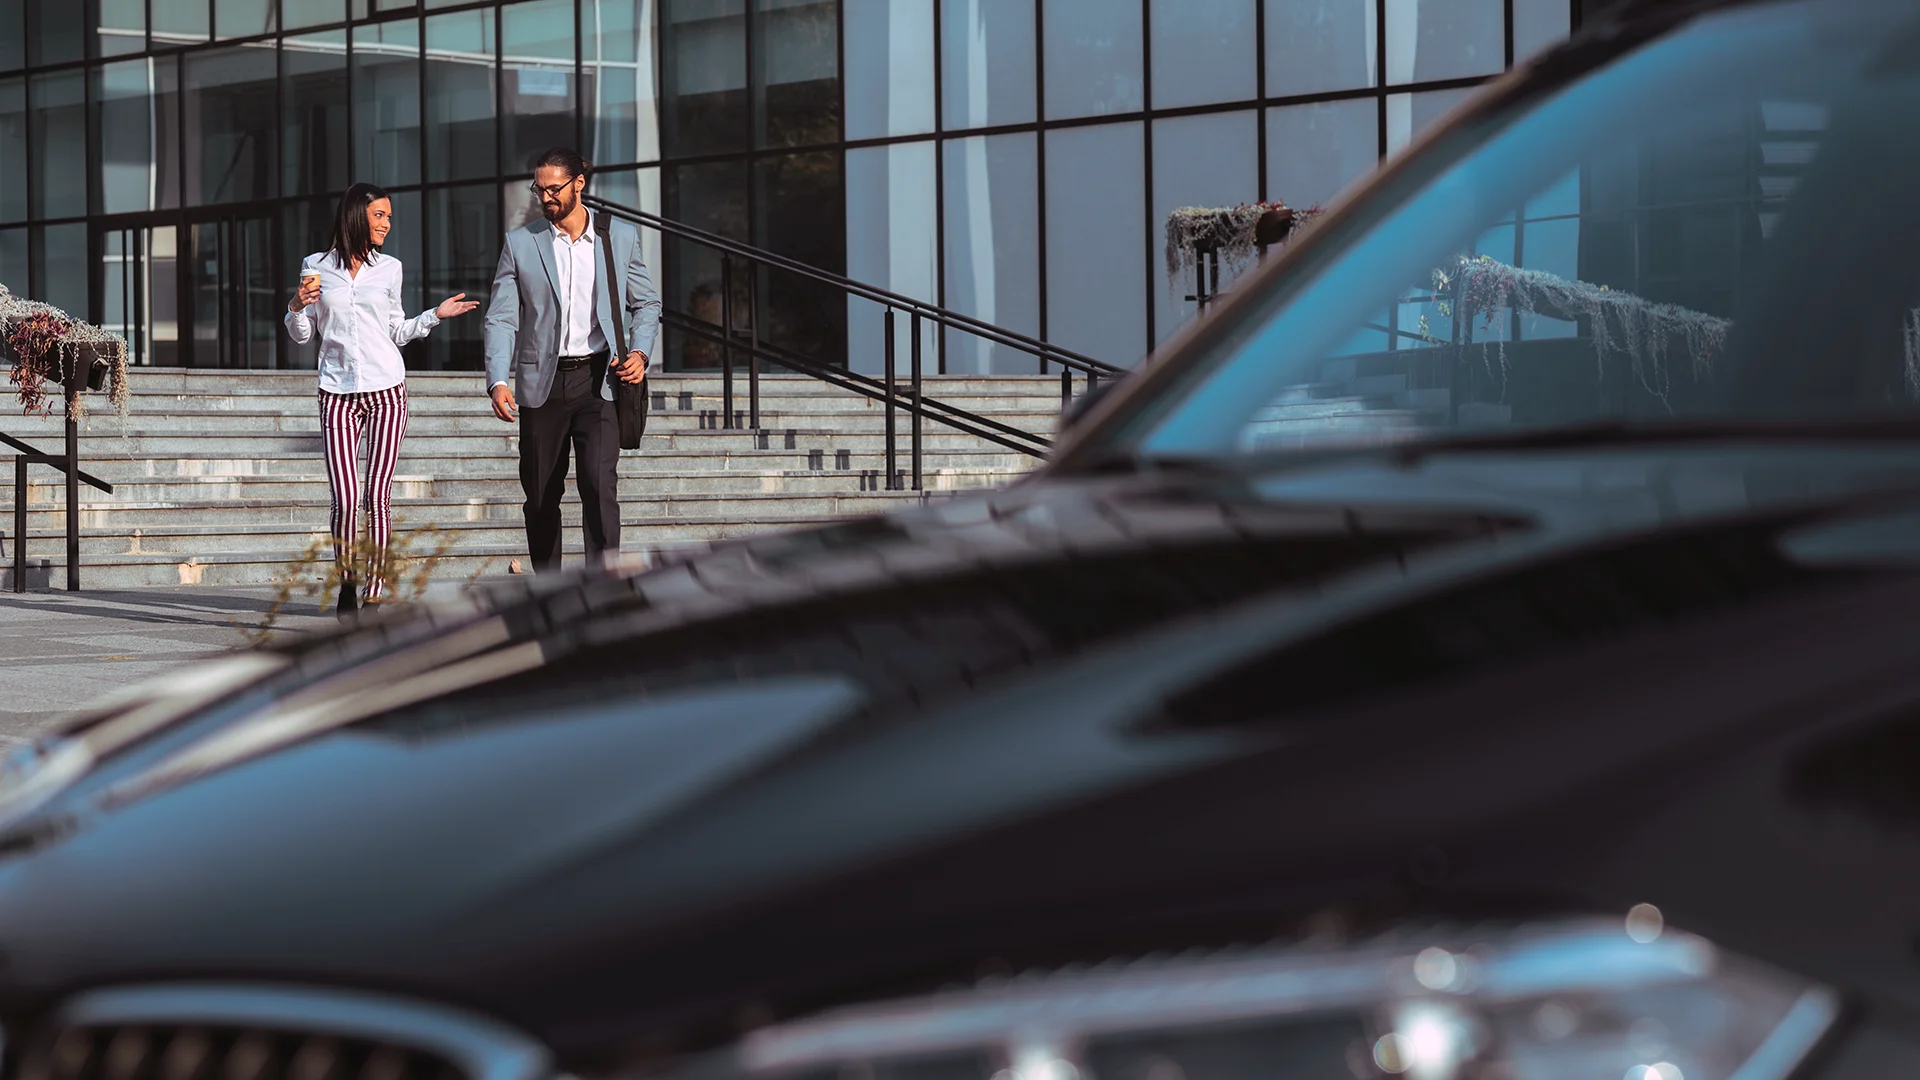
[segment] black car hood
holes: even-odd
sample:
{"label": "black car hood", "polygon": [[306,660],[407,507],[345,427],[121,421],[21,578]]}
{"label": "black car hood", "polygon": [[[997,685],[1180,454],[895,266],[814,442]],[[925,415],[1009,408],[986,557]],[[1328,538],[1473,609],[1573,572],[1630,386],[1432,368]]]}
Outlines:
{"label": "black car hood", "polygon": [[[1396,472],[1361,462],[1274,477],[1258,499],[1242,479],[1051,481],[902,515],[742,544],[635,578],[584,577],[311,645],[264,683],[111,758],[17,829],[0,870],[0,1009],[18,1015],[83,985],[185,977],[335,982],[459,1001],[525,1026],[570,1056],[618,1055],[629,1037],[728,1017],[763,997],[783,1009],[885,981],[943,977],[999,948],[1123,948],[1163,922],[1236,934],[1341,898],[1404,902],[1409,855],[1502,821],[1535,828],[1565,796],[1699,738],[1739,709],[1678,722],[1649,710],[1596,742],[1590,722],[1525,730],[1465,699],[1409,709],[1404,700],[1314,706],[1343,716],[1334,725],[1145,728],[1166,696],[1273,635],[1278,624],[1361,602],[1389,610],[1402,590],[1609,536],[1651,536],[1735,510],[1726,484],[1674,485],[1674,470],[1601,498],[1590,477],[1632,473],[1630,461],[1587,459],[1554,487],[1453,478],[1410,507]],[[1798,454],[1799,479],[1732,454],[1699,475],[1748,474],[1744,511],[1911,483],[1884,459],[1836,458],[1820,469]],[[1614,899],[1551,859],[1498,890],[1503,897]],[[1834,638],[1825,679],[1900,664]],[[427,665],[405,662],[462,633],[492,643]],[[340,681],[308,707],[287,704],[329,678]],[[1530,760],[1553,765],[1521,782],[1508,772]],[[385,663],[391,674],[356,688],[351,677]],[[1589,716],[1632,708],[1596,694]],[[1408,717],[1456,724],[1439,740]]]}

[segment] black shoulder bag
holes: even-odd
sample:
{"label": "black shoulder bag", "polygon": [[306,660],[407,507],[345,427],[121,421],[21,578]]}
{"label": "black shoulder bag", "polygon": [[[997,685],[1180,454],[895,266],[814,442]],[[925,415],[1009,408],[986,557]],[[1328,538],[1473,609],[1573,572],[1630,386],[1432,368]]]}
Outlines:
{"label": "black shoulder bag", "polygon": [[[615,393],[614,401],[619,429],[619,444],[622,449],[639,449],[645,430],[648,411],[648,394],[646,381],[630,385],[612,374]],[[613,357],[623,360],[628,354],[621,283],[624,279],[617,273],[610,237],[608,216],[603,213],[595,215],[594,226],[605,263],[614,334]]]}

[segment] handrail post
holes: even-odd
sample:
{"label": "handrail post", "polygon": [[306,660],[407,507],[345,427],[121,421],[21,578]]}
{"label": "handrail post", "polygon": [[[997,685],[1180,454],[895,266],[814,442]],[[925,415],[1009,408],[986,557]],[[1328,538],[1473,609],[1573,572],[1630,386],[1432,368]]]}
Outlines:
{"label": "handrail post", "polygon": [[27,509],[28,487],[28,458],[23,452],[15,456],[14,494],[15,498],[14,531],[14,569],[13,592],[24,593],[27,564],[25,544],[28,518]]}
{"label": "handrail post", "polygon": [[1063,410],[1071,404],[1072,396],[1071,368],[1062,364],[1061,371],[1061,406]]}
{"label": "handrail post", "polygon": [[884,376],[885,398],[884,442],[885,490],[894,490],[897,463],[895,426],[896,374],[895,311],[889,306],[884,312]]}
{"label": "handrail post", "polygon": [[921,402],[922,394],[922,315],[917,309],[912,315],[910,322],[912,337],[910,354],[912,407],[911,447],[912,489],[918,491],[923,487]]}
{"label": "handrail post", "polygon": [[78,380],[78,363],[74,362],[68,365],[66,388],[65,451],[66,463],[66,565],[67,590],[74,593],[80,590],[79,486],[78,424],[74,416],[75,399],[78,392],[75,385]]}
{"label": "handrail post", "polygon": [[757,287],[759,276],[757,268],[750,271],[748,279],[749,327],[748,379],[749,383],[749,428],[756,431],[760,429],[759,374],[759,359],[760,341],[758,333],[758,318]]}
{"label": "handrail post", "polygon": [[723,413],[721,426],[725,429],[733,429],[733,382],[734,302],[732,286],[732,256],[723,253],[721,272],[721,294],[723,341],[721,353]]}

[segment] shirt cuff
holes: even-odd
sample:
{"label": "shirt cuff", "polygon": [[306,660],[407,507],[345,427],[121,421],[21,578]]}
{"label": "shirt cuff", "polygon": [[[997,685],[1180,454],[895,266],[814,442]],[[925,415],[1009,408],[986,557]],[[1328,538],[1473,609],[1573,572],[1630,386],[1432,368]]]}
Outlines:
{"label": "shirt cuff", "polygon": [[420,316],[421,324],[424,328],[431,329],[437,327],[442,320],[437,314],[435,309],[430,308],[425,310]]}
{"label": "shirt cuff", "polygon": [[492,390],[502,386],[506,386],[507,382],[504,380],[498,380],[491,383],[488,388],[488,393],[490,394]]}

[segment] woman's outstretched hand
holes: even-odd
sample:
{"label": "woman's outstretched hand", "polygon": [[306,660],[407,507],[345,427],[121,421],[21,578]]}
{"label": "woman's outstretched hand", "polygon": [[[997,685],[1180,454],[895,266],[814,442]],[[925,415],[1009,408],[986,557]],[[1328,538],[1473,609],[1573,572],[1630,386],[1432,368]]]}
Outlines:
{"label": "woman's outstretched hand", "polygon": [[470,312],[478,307],[478,302],[465,300],[466,293],[462,292],[448,298],[440,303],[435,309],[436,316],[443,320]]}

